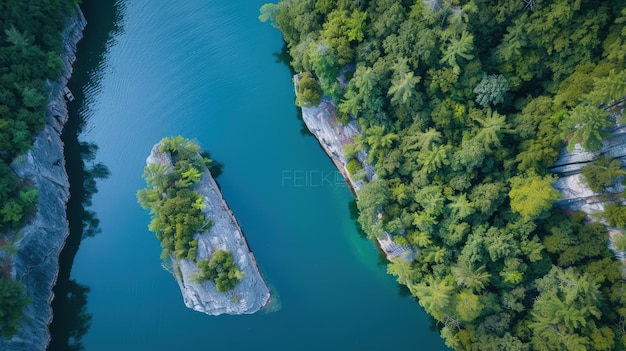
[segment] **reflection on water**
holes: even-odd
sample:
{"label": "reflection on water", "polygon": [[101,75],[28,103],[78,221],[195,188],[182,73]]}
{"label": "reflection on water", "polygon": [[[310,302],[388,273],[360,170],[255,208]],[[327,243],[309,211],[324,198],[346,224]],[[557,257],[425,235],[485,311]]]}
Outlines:
{"label": "reflection on water", "polygon": [[53,320],[50,326],[51,340],[48,351],[75,351],[84,349],[81,340],[91,326],[92,316],[87,311],[87,296],[90,288],[70,279],[71,270],[75,256],[83,239],[94,236],[100,232],[98,219],[93,211],[87,209],[91,204],[91,198],[97,191],[96,180],[108,178],[111,174],[105,164],[94,162],[98,148],[96,144],[81,142],[78,139],[85,123],[86,101],[84,91],[89,80],[92,89],[94,84],[98,84],[98,77],[106,50],[115,34],[121,31],[120,2],[108,4],[105,10],[101,4],[95,9],[91,3],[83,5],[83,11],[89,23],[84,33],[86,40],[90,40],[90,48],[96,48],[86,53],[83,45],[79,44],[78,60],[74,67],[74,73],[69,84],[75,96],[75,100],[68,107],[70,117],[63,131],[62,137],[65,147],[66,167],[70,183],[71,196],[67,205],[67,211],[70,233],[59,259],[60,263],[59,273],[54,291],[55,297],[52,303],[53,313]]}
{"label": "reflection on water", "polygon": [[[105,179],[110,176],[110,172],[106,166],[102,163],[93,163],[98,148],[95,144],[79,142],[79,155],[83,162],[81,174],[83,178],[81,183],[83,188],[77,191],[82,192],[82,197],[81,206],[82,212],[78,213],[76,219],[82,218],[82,233],[80,236],[81,240],[90,237],[94,236],[100,232],[99,226],[99,221],[94,212],[86,208],[92,205],[91,199],[93,194],[97,193],[96,179]],[[85,165],[86,161],[92,165]]]}
{"label": "reflection on water", "polygon": [[73,280],[64,281],[62,289],[58,283],[54,294],[63,294],[56,296],[53,305],[55,313],[63,310],[63,318],[59,318],[55,315],[53,322],[50,329],[52,334],[52,339],[48,349],[51,350],[59,350],[76,351],[84,349],[81,340],[88,330],[91,325],[92,316],[87,311],[87,294],[89,291],[89,287],[79,284]]}
{"label": "reflection on water", "polygon": [[412,296],[412,295],[409,289],[406,285],[398,283],[398,292],[400,296]]}
{"label": "reflection on water", "polygon": [[69,223],[70,233],[60,257],[60,268],[57,283],[54,289],[55,298],[52,303],[53,313],[53,320],[50,326],[52,338],[48,349],[52,351],[61,350],[83,350],[81,339],[87,332],[91,324],[92,317],[87,311],[87,299],[88,287],[70,279],[71,269],[75,256],[83,239],[93,236],[100,232],[98,227],[99,221],[94,212],[86,209],[91,203],[92,196],[97,192],[96,179],[103,179],[110,176],[110,172],[104,164],[100,163],[92,164],[98,147],[93,144],[82,143],[77,140],[78,130],[66,129],[63,136],[63,140],[65,144],[66,164],[70,181],[70,189],[71,195],[67,208]]}
{"label": "reflection on water", "polygon": [[[101,163],[92,164],[97,150],[97,145],[78,142],[77,136],[80,129],[66,128],[63,138],[65,144],[66,164],[70,181],[70,189],[71,195],[67,208],[69,223],[70,233],[60,257],[60,268],[57,283],[54,289],[55,298],[52,303],[53,313],[53,320],[50,326],[52,338],[48,349],[52,351],[61,350],[83,350],[81,339],[87,332],[91,324],[92,317],[87,311],[87,294],[90,288],[70,279],[71,269],[75,256],[83,239],[99,234],[98,221],[95,213],[85,208],[90,205],[92,196],[97,192],[96,179],[106,179],[110,174],[106,166]],[[71,124],[75,128],[81,124]]]}
{"label": "reflection on water", "polygon": [[276,63],[279,63],[284,65],[289,68],[290,71],[293,76],[296,72],[291,65],[292,57],[290,56],[288,46],[286,42],[285,42],[282,47],[280,52],[277,52],[272,55],[276,58]]}
{"label": "reflection on water", "polygon": [[359,214],[358,207],[356,202],[356,198],[348,203],[350,218],[354,223],[358,234],[361,238],[366,239],[367,239],[367,235],[362,228],[359,222],[358,221]]}
{"label": "reflection on water", "polygon": [[[272,53],[275,58],[275,62],[283,65],[288,68],[292,77],[297,73],[291,65],[292,58],[289,53],[289,48],[285,42],[282,47],[280,52]],[[297,119],[301,121],[300,135],[307,136],[312,136],[314,135],[310,132],[303,119],[302,113],[302,109],[295,104],[295,97],[293,105],[296,111]]]}
{"label": "reflection on water", "polygon": [[218,177],[223,174],[224,166],[224,164],[218,161],[211,157],[211,154],[207,151],[203,151],[202,156],[208,159],[212,160],[212,161],[209,166],[209,170],[213,178],[218,182]]}

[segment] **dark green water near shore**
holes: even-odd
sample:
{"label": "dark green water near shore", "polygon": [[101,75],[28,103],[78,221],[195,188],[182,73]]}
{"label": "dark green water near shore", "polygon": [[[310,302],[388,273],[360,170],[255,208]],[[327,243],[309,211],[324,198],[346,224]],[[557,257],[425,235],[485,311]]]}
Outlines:
{"label": "dark green water near shore", "polygon": [[[385,273],[385,267],[374,244],[360,237],[351,214],[352,194],[315,139],[303,131],[303,123],[298,119],[289,69],[279,58],[282,42],[278,31],[256,20],[263,1],[189,1],[138,0],[111,2],[92,1],[84,6],[91,26],[81,46],[71,88],[82,91],[71,110],[80,123],[79,141],[98,145],[95,162],[103,162],[112,174],[99,182],[88,209],[96,214],[100,233],[75,244],[69,288],[81,292],[71,309],[56,308],[57,318],[70,326],[73,310],[83,322],[82,340],[85,350],[320,350],[380,350],[385,349],[446,350],[430,320],[415,301]],[[176,282],[161,266],[159,243],[147,229],[149,214],[137,205],[134,192],[145,185],[140,176],[151,146],[165,136],[179,135],[196,140],[225,166],[219,181],[224,196],[237,218],[267,280],[280,293],[280,311],[253,315],[210,317],[185,308]],[[73,339],[77,335],[60,329],[52,337]],[[73,223],[81,223],[84,211],[69,212]]]}

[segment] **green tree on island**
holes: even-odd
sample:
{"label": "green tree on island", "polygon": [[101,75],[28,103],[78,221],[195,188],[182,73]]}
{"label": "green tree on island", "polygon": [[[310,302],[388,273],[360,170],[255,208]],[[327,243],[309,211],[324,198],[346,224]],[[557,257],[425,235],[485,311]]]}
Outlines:
{"label": "green tree on island", "polygon": [[227,250],[218,249],[211,255],[210,259],[205,259],[197,262],[196,265],[200,270],[197,277],[197,282],[202,282],[208,280],[215,282],[217,291],[222,292],[228,291],[234,288],[236,284],[242,280],[244,276],[244,273],[235,264],[232,252]]}
{"label": "green tree on island", "polygon": [[[163,249],[161,257],[164,261],[170,258],[174,260],[186,259],[196,262],[198,246],[195,235],[208,232],[213,224],[202,211],[205,207],[203,197],[192,188],[200,182],[203,173],[208,172],[208,165],[213,161],[201,155],[199,145],[180,136],[161,139],[158,151],[169,160],[163,163],[158,161],[147,165],[144,169],[143,177],[149,187],[137,191],[138,202],[145,209],[149,209],[152,219],[149,225],[149,230],[155,232]],[[210,279],[216,283],[219,292],[231,290],[243,277],[243,273],[239,271],[230,252],[225,250],[217,250],[210,259],[200,261],[195,263],[200,269],[197,281],[202,282]]]}

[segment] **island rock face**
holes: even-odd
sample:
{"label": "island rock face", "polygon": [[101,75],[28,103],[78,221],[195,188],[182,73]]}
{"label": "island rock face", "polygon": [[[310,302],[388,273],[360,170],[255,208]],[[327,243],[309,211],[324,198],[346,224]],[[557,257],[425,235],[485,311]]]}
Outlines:
{"label": "island rock face", "polygon": [[[258,311],[270,302],[270,292],[259,271],[253,253],[249,248],[235,217],[223,198],[218,186],[208,170],[202,174],[201,181],[192,188],[203,197],[205,208],[203,212],[208,219],[214,222],[208,233],[201,233],[193,236],[198,242],[197,261],[208,258],[218,249],[230,250],[238,267],[244,273],[244,277],[232,290],[225,292],[217,292],[215,283],[209,280],[199,284],[194,281],[193,277],[199,270],[193,261],[186,259],[176,260],[172,258],[172,273],[177,281],[181,290],[185,305],[191,309],[211,315],[230,314],[234,315],[243,314],[250,314]],[[147,160],[147,164],[158,163],[169,166],[173,164],[169,156],[159,151],[160,143],[154,146]]]}
{"label": "island rock face", "polygon": [[[354,120],[344,125],[339,124],[336,117],[337,106],[328,98],[323,98],[318,106],[312,107],[302,107],[302,116],[305,124],[309,130],[319,142],[322,147],[357,195],[363,185],[376,177],[374,167],[366,161],[367,154],[364,150],[357,153],[356,158],[360,163],[365,171],[365,179],[353,179],[347,170],[347,165],[350,160],[345,155],[343,149],[344,145],[353,144],[356,136],[361,134],[361,130]],[[405,247],[394,242],[389,234],[385,233],[384,237],[376,239],[381,249],[390,260],[396,257],[402,257],[408,260],[414,260],[415,254],[412,249]],[[294,78],[294,87],[298,82],[300,77],[297,74]]]}
{"label": "island rock face", "polygon": [[67,107],[63,90],[72,73],[72,65],[75,60],[76,45],[81,38],[86,21],[80,9],[76,6],[76,15],[68,21],[64,35],[64,45],[62,53],[63,71],[59,81],[50,84],[51,93],[46,114],[47,122],[43,130],[36,135],[32,149],[14,161],[11,166],[18,176],[34,182],[38,192],[37,212],[33,220],[21,230],[22,236],[16,243],[18,250],[12,258],[12,277],[23,282],[32,301],[24,311],[24,319],[19,330],[10,340],[0,339],[0,350],[46,350],[51,338],[48,329],[52,319],[52,309],[50,304],[53,298],[52,289],[56,282],[59,269],[59,256],[69,232],[66,214],[66,205],[69,198],[69,182],[65,167],[63,144],[60,137],[64,125],[68,118]]}

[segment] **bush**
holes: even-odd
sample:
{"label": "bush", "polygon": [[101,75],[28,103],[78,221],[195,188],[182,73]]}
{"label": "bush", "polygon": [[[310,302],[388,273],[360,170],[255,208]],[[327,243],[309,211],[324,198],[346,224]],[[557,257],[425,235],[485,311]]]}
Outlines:
{"label": "bush", "polygon": [[625,251],[626,251],[626,235],[623,234],[625,233],[618,233],[613,239],[613,245],[616,250]]}
{"label": "bush", "polygon": [[603,216],[610,226],[622,227],[626,227],[626,207],[619,204],[606,204],[604,214]]}
{"label": "bush", "polygon": [[196,282],[201,283],[207,280],[212,280],[216,285],[217,292],[225,292],[233,289],[244,277],[244,273],[240,271],[234,261],[234,258],[231,251],[227,250],[219,249],[215,251],[210,259],[205,259],[197,262],[196,265],[200,270],[197,277]]}
{"label": "bush", "polygon": [[0,333],[3,337],[8,338],[12,337],[18,329],[23,318],[22,311],[30,302],[30,298],[24,295],[25,289],[24,285],[21,282],[0,277]]}
{"label": "bush", "polygon": [[355,143],[349,143],[351,144],[346,144],[342,146],[343,154],[344,152],[344,157],[347,159],[351,159],[356,157],[359,151],[360,152],[361,151],[359,145]]}
{"label": "bush", "polygon": [[351,116],[347,113],[339,110],[337,112],[337,121],[340,125],[344,125],[348,124],[351,120]]}
{"label": "bush", "polygon": [[597,193],[604,191],[607,188],[615,185],[620,177],[626,175],[626,171],[621,168],[620,160],[611,158],[606,156],[600,156],[585,166],[581,170],[581,174],[583,179],[590,188],[592,190]]}
{"label": "bush", "polygon": [[363,168],[361,164],[358,160],[353,158],[347,163],[346,168],[346,169],[351,177],[353,177]]}
{"label": "bush", "polygon": [[296,100],[296,104],[301,107],[313,107],[319,105],[321,101],[322,93],[322,89],[318,81],[314,78],[310,72],[305,72],[301,74],[301,78],[296,86],[297,97]]}

